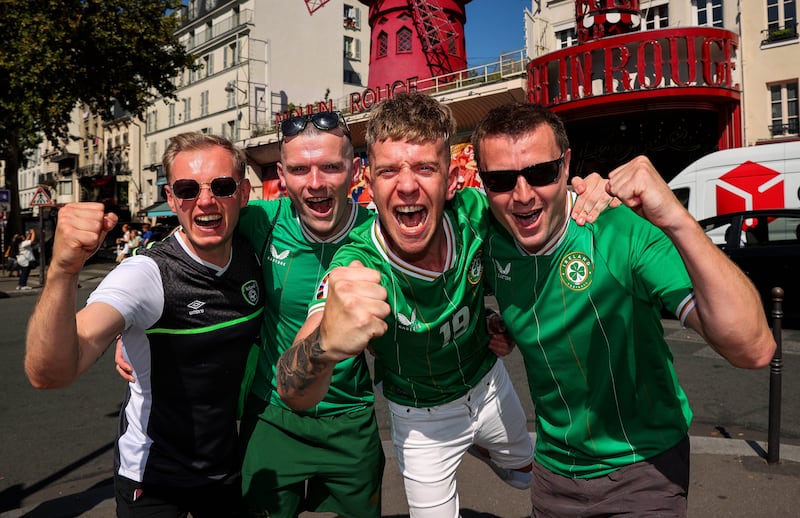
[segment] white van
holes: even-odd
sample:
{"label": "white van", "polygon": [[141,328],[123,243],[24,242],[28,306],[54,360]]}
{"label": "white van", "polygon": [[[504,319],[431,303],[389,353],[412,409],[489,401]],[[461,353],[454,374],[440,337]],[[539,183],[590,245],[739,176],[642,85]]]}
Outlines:
{"label": "white van", "polygon": [[688,166],[669,182],[669,186],[697,220],[738,211],[780,208],[800,208],[800,141],[795,141],[723,150],[704,156]]}

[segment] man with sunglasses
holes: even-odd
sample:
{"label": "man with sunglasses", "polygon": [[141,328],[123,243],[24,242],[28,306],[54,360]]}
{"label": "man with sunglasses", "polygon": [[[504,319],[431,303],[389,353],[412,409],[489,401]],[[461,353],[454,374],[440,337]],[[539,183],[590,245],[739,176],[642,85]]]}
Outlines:
{"label": "man with sunglasses", "polygon": [[350,234],[352,243],[341,248],[331,263],[331,271],[321,282],[298,341],[279,361],[277,377],[280,393],[294,408],[308,408],[330,393],[328,380],[339,364],[360,357],[367,344],[375,354],[375,377],[387,399],[392,418],[392,435],[412,517],[456,518],[460,513],[454,475],[462,457],[474,443],[486,448],[504,473],[507,482],[520,489],[528,488],[533,448],[527,429],[524,411],[502,363],[489,348],[490,338],[486,328],[482,279],[481,249],[487,221],[485,196],[473,188],[457,192],[457,165],[450,163],[449,139],[456,127],[450,110],[428,95],[402,93],[374,107],[366,131],[370,168],[366,179],[380,217]]}
{"label": "man with sunglasses", "polygon": [[97,361],[117,335],[121,333],[124,353],[136,376],[129,385],[115,450],[115,488],[118,516],[195,517],[237,516],[241,500],[237,446],[236,403],[249,347],[255,342],[262,318],[264,292],[257,255],[246,241],[234,235],[240,209],[246,205],[251,187],[245,175],[246,156],[225,138],[187,132],[172,138],[164,154],[167,200],[182,226],[169,238],[125,260],[105,277],[80,311],[75,311],[79,271],[118,221],[114,214],[104,213],[103,203],[73,203],[59,210],[53,253],[45,287],[29,322],[25,366],[30,382],[39,389],[67,386]]}
{"label": "man with sunglasses", "polygon": [[296,412],[285,405],[277,393],[275,369],[278,358],[289,347],[306,317],[308,305],[333,255],[344,244],[349,243],[350,231],[371,218],[371,213],[349,200],[349,191],[357,162],[346,123],[339,112],[321,112],[286,119],[281,124],[281,160],[278,166],[278,175],[288,197],[270,201],[253,201],[242,213],[238,230],[261,252],[267,306],[262,325],[262,342],[256,359],[247,369],[253,373],[243,389],[250,394],[245,406],[242,421],[242,435],[246,445],[242,466],[243,492],[246,506],[253,515],[292,518],[304,511],[333,512],[346,517],[379,517],[384,456],[373,408],[374,398],[371,379],[363,355],[338,364],[330,393],[312,409]]}
{"label": "man with sunglasses", "polygon": [[558,116],[541,106],[521,103],[501,106],[489,111],[472,135],[476,160],[494,217],[485,246],[487,278],[495,294],[506,325],[524,357],[532,399],[536,409],[537,437],[532,488],[533,516],[686,516],[689,478],[689,427],[692,415],[676,375],[660,321],[660,308],[671,310],[684,325],[697,331],[713,348],[735,366],[756,369],[768,364],[775,348],[757,293],[745,275],[709,240],[648,160],[641,156],[610,172],[607,191],[627,205],[604,212],[595,222],[579,227],[568,217],[575,199],[566,189],[571,153],[565,129]]}

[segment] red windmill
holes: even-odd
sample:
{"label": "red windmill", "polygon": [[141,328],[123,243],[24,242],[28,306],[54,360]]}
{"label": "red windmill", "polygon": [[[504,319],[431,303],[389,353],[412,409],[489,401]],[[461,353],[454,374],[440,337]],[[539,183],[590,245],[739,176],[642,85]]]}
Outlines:
{"label": "red windmill", "polygon": [[369,88],[379,88],[396,80],[415,76],[420,79],[443,75],[466,68],[467,61],[464,35],[465,5],[472,0],[358,0],[369,7],[369,21],[371,33]]}

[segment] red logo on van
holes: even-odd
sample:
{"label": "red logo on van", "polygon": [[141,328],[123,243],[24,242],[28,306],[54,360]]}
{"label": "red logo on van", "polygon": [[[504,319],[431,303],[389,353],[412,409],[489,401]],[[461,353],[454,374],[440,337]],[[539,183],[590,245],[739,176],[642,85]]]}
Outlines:
{"label": "red logo on van", "polygon": [[720,177],[716,186],[716,194],[717,214],[724,214],[739,211],[778,208],[784,208],[784,180],[782,174],[774,170],[750,161],[746,161]]}

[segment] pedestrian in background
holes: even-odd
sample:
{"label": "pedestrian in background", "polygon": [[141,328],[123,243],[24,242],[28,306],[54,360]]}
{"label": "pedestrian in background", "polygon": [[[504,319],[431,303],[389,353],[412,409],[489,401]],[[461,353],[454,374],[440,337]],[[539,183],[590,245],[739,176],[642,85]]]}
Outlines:
{"label": "pedestrian in background", "polygon": [[16,261],[20,269],[19,280],[16,290],[30,290],[31,288],[27,284],[30,272],[34,265],[36,260],[33,250],[33,246],[36,240],[36,234],[34,229],[29,229],[24,237],[16,235],[18,252],[16,257]]}
{"label": "pedestrian in background", "polygon": [[14,234],[4,253],[4,269],[8,272],[7,277],[12,277],[15,271],[19,276],[19,267],[16,259],[19,251],[19,244],[23,238],[18,234]]}

